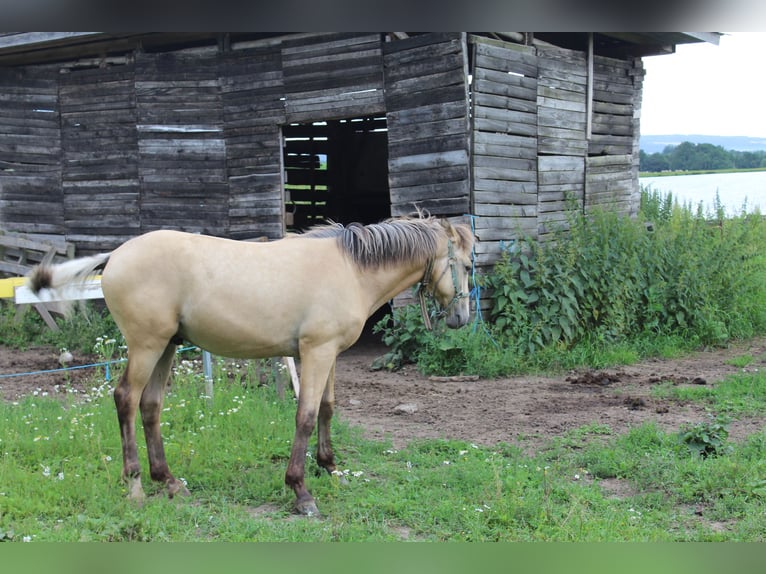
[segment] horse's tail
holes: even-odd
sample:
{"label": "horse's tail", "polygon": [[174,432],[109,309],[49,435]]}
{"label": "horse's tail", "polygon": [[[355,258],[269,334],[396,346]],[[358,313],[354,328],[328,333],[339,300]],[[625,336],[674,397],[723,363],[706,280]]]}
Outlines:
{"label": "horse's tail", "polygon": [[95,275],[97,271],[104,268],[112,253],[103,253],[101,254],[79,258],[52,265],[49,261],[43,261],[28,274],[27,283],[31,291],[37,295],[46,289],[54,291],[74,283],[83,282],[89,277]]}

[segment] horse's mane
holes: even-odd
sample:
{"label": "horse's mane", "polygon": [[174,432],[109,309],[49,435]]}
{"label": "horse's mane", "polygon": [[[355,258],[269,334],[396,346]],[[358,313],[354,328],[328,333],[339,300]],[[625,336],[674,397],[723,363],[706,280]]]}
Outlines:
{"label": "horse's mane", "polygon": [[338,246],[357,264],[363,268],[375,267],[426,259],[434,254],[439,236],[444,233],[444,229],[437,219],[429,216],[417,218],[393,218],[377,223],[365,225],[358,223],[352,223],[346,226],[338,223],[332,223],[315,227],[299,236],[311,238],[337,238]]}

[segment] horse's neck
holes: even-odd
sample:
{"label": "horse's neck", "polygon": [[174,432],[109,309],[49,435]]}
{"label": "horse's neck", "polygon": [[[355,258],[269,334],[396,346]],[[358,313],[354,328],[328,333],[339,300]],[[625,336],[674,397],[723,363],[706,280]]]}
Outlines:
{"label": "horse's neck", "polygon": [[371,313],[403,291],[420,281],[424,272],[424,263],[418,264],[405,264],[397,266],[382,267],[374,271],[364,271],[361,276],[365,291],[369,297]]}

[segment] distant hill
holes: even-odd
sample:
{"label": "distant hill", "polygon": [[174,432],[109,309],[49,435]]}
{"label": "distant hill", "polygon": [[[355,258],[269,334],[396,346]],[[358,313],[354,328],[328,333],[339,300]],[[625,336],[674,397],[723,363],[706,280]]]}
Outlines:
{"label": "distant hill", "polygon": [[697,144],[704,143],[720,146],[726,150],[749,151],[757,151],[766,150],[766,137],[761,138],[742,136],[685,135],[658,135],[642,134],[640,138],[640,149],[649,154],[662,152],[665,147],[669,145],[678,145],[685,141]]}

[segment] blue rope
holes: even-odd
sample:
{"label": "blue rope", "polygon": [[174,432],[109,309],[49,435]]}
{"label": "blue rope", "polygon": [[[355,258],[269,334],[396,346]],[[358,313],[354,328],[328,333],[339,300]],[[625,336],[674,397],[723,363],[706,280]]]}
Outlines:
{"label": "blue rope", "polygon": [[[112,360],[89,364],[45,370],[42,370],[20,373],[0,374],[0,379],[24,376],[37,375],[76,370],[101,366],[106,366],[106,381],[110,380],[110,371],[109,366],[112,364],[127,362],[126,358]],[[198,349],[198,347],[187,347],[176,350],[177,353]]]}
{"label": "blue rope", "polygon": [[[472,246],[471,257],[471,278],[473,286],[469,295],[474,299],[476,312],[473,328],[475,334],[480,324],[484,331],[496,348],[500,348],[500,346],[493,338],[483,318],[481,307],[481,286],[476,280],[476,256],[474,246]],[[476,216],[471,214],[465,214],[470,218],[472,234],[475,236],[475,220]]]}

